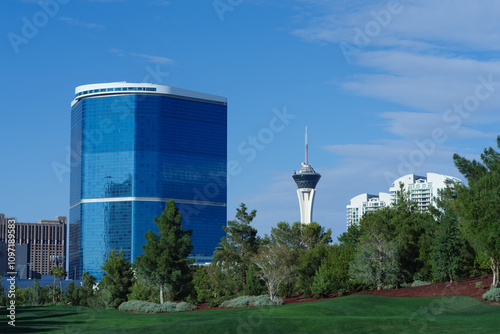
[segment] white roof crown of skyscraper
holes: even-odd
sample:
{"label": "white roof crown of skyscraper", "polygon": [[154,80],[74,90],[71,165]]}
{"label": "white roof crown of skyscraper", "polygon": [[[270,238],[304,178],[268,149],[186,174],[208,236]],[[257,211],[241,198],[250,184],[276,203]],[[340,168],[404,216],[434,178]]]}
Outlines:
{"label": "white roof crown of skyscraper", "polygon": [[167,95],[215,102],[227,104],[227,99],[219,96],[178,88],[167,86],[148,83],[111,82],[113,83],[90,84],[78,86],[75,89],[75,97],[71,104],[71,108],[84,97],[90,97],[106,95],[127,94],[154,94]]}

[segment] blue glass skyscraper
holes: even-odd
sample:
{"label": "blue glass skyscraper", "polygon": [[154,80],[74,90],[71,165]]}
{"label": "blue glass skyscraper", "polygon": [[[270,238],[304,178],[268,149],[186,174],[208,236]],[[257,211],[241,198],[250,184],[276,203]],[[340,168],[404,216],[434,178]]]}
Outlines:
{"label": "blue glass skyscraper", "polygon": [[174,199],[183,216],[183,224],[186,229],[192,229],[193,256],[199,262],[210,261],[213,251],[224,235],[223,227],[226,223],[227,193],[226,189],[227,167],[227,102],[225,98],[166,86],[143,83],[139,84],[121,82],[80,86],[75,89],[76,96],[71,105],[71,169],[68,268],[70,278],[78,278],[86,271],[100,279],[102,275],[101,266],[108,252],[113,248],[124,251],[126,257],[133,261],[143,252],[141,247],[146,241],[143,235],[151,229],[158,232],[153,218],[161,215],[167,201]]}

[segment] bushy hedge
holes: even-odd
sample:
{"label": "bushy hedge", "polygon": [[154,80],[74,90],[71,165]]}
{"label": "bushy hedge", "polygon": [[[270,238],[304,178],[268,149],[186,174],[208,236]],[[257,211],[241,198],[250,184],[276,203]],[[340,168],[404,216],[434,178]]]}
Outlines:
{"label": "bushy hedge", "polygon": [[244,296],[233,299],[224,302],[219,306],[222,308],[239,308],[251,306],[258,307],[272,306],[279,305],[283,305],[283,300],[279,299],[275,300],[270,300],[268,295],[262,295],[260,296]]}
{"label": "bushy hedge", "polygon": [[168,301],[163,304],[159,304],[148,302],[135,300],[131,300],[121,304],[118,309],[121,311],[134,311],[140,313],[169,313],[178,312],[196,309],[196,306],[193,305],[186,302],[175,303]]}
{"label": "bushy hedge", "polygon": [[500,288],[491,288],[491,289],[482,295],[483,299],[490,301],[500,302]]}

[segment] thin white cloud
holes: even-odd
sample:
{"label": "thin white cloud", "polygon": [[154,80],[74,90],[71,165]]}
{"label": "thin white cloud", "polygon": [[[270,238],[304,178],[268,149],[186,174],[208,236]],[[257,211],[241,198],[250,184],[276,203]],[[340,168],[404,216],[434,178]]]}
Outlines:
{"label": "thin white cloud", "polygon": [[171,65],[175,63],[176,62],[172,59],[160,56],[144,54],[140,53],[130,52],[115,48],[112,48],[108,51],[119,56],[127,56],[142,59],[147,61],[148,62],[158,64],[171,64]]}
{"label": "thin white cloud", "polygon": [[377,51],[360,54],[356,63],[380,73],[374,74],[362,74],[347,81],[343,84],[344,88],[366,96],[375,97],[413,107],[436,112],[442,112],[454,103],[458,103],[468,96],[475,93],[475,89],[480,82],[479,77],[487,78],[491,75],[491,80],[497,92],[488,101],[484,101],[483,106],[489,105],[495,109],[500,107],[500,62],[496,60],[483,61],[415,54],[397,51]]}
{"label": "thin white cloud", "polygon": [[[500,61],[494,52],[500,49],[500,22],[494,14],[500,10],[500,2],[492,0],[473,2],[462,0],[445,0],[441,1],[423,0],[418,2],[403,0],[399,2],[379,1],[297,0],[303,10],[301,26],[292,33],[311,41],[330,42],[337,44],[347,43],[358,49],[358,53],[346,55],[346,60],[359,68],[358,74],[345,79],[340,85],[345,90],[358,95],[383,100],[421,111],[438,113],[443,115],[457,104],[463,104],[466,99],[475,95],[481,77],[491,79],[494,90],[488,98],[480,100],[471,117],[463,117],[460,125],[465,126],[472,123],[483,124],[492,119],[500,107]],[[480,136],[485,134],[475,133]]]}
{"label": "thin white cloud", "polygon": [[90,29],[104,29],[105,27],[106,26],[96,23],[91,23],[82,21],[74,18],[61,16],[59,19],[65,22],[70,25],[77,26],[81,26]]}
{"label": "thin white cloud", "polygon": [[486,132],[474,129],[472,126],[462,126],[463,123],[475,123],[464,119],[462,122],[461,126],[455,126],[458,124],[456,119],[448,118],[445,114],[429,113],[407,112],[386,112],[379,115],[386,120],[386,130],[403,138],[412,139],[432,138],[433,131],[439,131],[441,137],[446,137],[446,140],[455,139],[489,138],[494,139],[499,134],[496,132]]}
{"label": "thin white cloud", "polygon": [[[444,45],[451,49],[467,46],[479,51],[500,49],[500,35],[496,33],[500,28],[500,22],[496,15],[500,10],[500,2],[493,0],[487,0],[474,2],[463,0],[423,0],[416,2],[404,0],[398,2],[388,1],[371,2],[367,1],[340,1],[336,0],[320,1],[309,1],[299,0],[302,5],[301,10],[308,12],[302,15],[308,23],[304,27],[295,29],[294,34],[310,41],[339,42],[354,43],[356,36],[360,36],[359,29],[365,34],[371,22],[381,22],[379,31],[374,29],[372,35],[368,34],[370,47],[380,45],[401,48],[409,43],[434,49],[441,49]],[[393,13],[388,12],[391,8]]]}

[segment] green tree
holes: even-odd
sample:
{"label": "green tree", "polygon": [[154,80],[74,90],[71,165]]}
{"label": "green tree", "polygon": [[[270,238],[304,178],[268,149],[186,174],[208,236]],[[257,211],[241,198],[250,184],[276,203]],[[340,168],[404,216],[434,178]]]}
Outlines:
{"label": "green tree", "polygon": [[436,222],[430,213],[421,211],[418,207],[416,202],[409,198],[409,193],[404,193],[402,185],[401,188],[397,193],[397,202],[393,208],[388,209],[390,213],[385,217],[390,218],[388,234],[389,240],[394,239],[398,239],[398,248],[400,268],[404,277],[407,281],[418,279],[430,279],[432,274],[432,268],[430,259],[432,251],[432,242],[436,227]]}
{"label": "green tree", "polygon": [[301,249],[302,239],[302,227],[300,222],[295,222],[292,226],[287,222],[279,222],[276,227],[272,227],[270,236],[266,238],[266,242],[276,245],[282,246],[294,251]]}
{"label": "green tree", "polygon": [[[285,282],[280,289],[284,296],[290,295],[296,291],[301,290],[306,294],[310,294],[310,287],[312,283],[312,279],[322,260],[316,256],[326,249],[325,246],[331,243],[331,229],[327,230],[315,222],[308,224],[303,224],[296,222],[291,225],[286,222],[279,222],[277,226],[272,228],[270,236],[266,236],[263,241],[264,244],[283,247],[288,251],[290,266],[299,269],[292,272],[290,279]],[[321,251],[313,251],[317,247],[321,247]],[[300,263],[305,260],[307,264]]]}
{"label": "green tree", "polygon": [[357,245],[361,236],[361,229],[359,224],[353,224],[348,227],[346,232],[342,233],[337,239],[340,243],[349,246],[355,249]]}
{"label": "green tree", "polygon": [[70,281],[66,287],[65,296],[65,301],[70,305],[75,306],[80,305],[81,301],[81,288],[74,283],[74,281]]}
{"label": "green tree", "polygon": [[48,300],[49,298],[46,292],[45,291],[35,279],[33,283],[29,288],[27,294],[27,303],[32,306],[36,306],[45,304]]}
{"label": "green tree", "polygon": [[111,293],[107,287],[99,287],[94,293],[93,297],[88,300],[88,306],[92,308],[99,309],[104,309],[113,308],[113,298]]}
{"label": "green tree", "polygon": [[230,269],[239,259],[236,247],[234,244],[230,244],[224,236],[214,251],[212,263],[218,263],[223,266],[225,270],[225,273],[227,276]]}
{"label": "green tree", "polygon": [[127,297],[128,300],[133,300],[148,301],[158,303],[159,301],[159,290],[155,288],[151,288],[146,284],[144,284],[140,278],[134,280],[134,282]]}
{"label": "green tree", "polygon": [[289,278],[294,269],[290,264],[289,258],[289,253],[285,247],[281,246],[263,246],[256,255],[252,258],[252,262],[258,266],[260,270],[258,273],[259,277],[266,283],[270,297],[270,301],[275,299],[280,286]]}
{"label": "green tree", "polygon": [[349,267],[350,263],[354,258],[355,250],[352,246],[345,244],[339,244],[341,245],[333,244],[329,249],[327,257],[323,260],[321,266],[325,267],[329,274],[328,278],[332,279],[330,283],[332,291],[336,291],[342,289],[348,289],[349,271]]}
{"label": "green tree", "polygon": [[384,285],[396,283],[399,279],[398,274],[400,270],[399,253],[400,245],[398,239],[393,236],[396,235],[393,225],[390,223],[395,214],[395,209],[385,208],[377,211],[365,214],[360,222],[362,233],[354,259],[350,265],[349,274],[356,280],[362,283],[375,285],[379,291]]}
{"label": "green tree", "polygon": [[331,228],[325,231],[325,227],[322,226],[315,222],[311,222],[310,224],[301,224],[301,244],[303,249],[307,251],[321,244],[326,245],[330,244],[332,242],[331,233]]}
{"label": "green tree", "polygon": [[214,263],[214,262],[206,266],[198,266],[197,270],[195,271],[193,280],[194,286],[197,296],[197,300],[200,302],[210,302],[217,305],[221,302],[228,299],[236,294],[238,290],[238,282],[236,278],[239,277],[235,274],[235,270],[231,267],[228,272],[220,263]]}
{"label": "green tree", "polygon": [[249,267],[247,274],[247,281],[244,287],[243,294],[247,296],[257,296],[261,295],[266,292],[266,287],[263,282],[259,277],[259,269],[256,265],[252,263]]}
{"label": "green tree", "polygon": [[298,250],[302,250],[306,251],[311,249],[320,244],[328,244],[332,242],[331,233],[331,229],[325,230],[326,228],[313,221],[309,224],[301,224],[300,222],[296,222],[291,226],[286,222],[281,222],[271,229],[271,234],[266,241],[274,245],[278,245],[283,246],[295,252]]}
{"label": "green tree", "polygon": [[441,281],[449,279],[450,283],[464,275],[466,264],[464,254],[466,250],[466,246],[458,227],[458,220],[456,216],[448,210],[442,217],[437,233],[434,240],[434,244],[432,256],[432,262],[433,274],[435,278]]}
{"label": "green tree", "polygon": [[328,269],[326,264],[322,264],[318,269],[315,274],[313,278],[311,289],[312,293],[314,294],[316,298],[324,297],[333,291],[333,282],[332,273]]}
{"label": "green tree", "polygon": [[247,282],[247,272],[250,264],[252,255],[256,253],[260,240],[257,236],[257,230],[250,225],[256,215],[256,210],[252,210],[249,214],[244,203],[240,203],[240,208],[237,208],[236,219],[228,222],[223,228],[226,233],[226,237],[221,239],[221,242],[214,252],[214,261],[222,263],[227,271],[229,266],[236,269],[236,272],[240,277],[237,282],[240,282],[239,291],[242,291]]}
{"label": "green tree", "polygon": [[377,237],[363,243],[358,249],[354,259],[351,263],[349,272],[352,277],[359,282],[376,286],[377,290],[381,290],[384,285],[391,284],[395,284],[399,282],[399,262],[397,258],[397,243],[393,241],[387,241],[382,235]]}
{"label": "green tree", "polygon": [[53,299],[53,303],[55,303],[55,294],[56,296],[55,289],[55,283],[58,278],[60,279],[60,284],[61,300],[62,302],[63,295],[62,282],[62,278],[66,277],[67,275],[67,271],[61,266],[56,266],[52,267],[49,273],[49,274],[54,276],[53,292],[52,295]]}
{"label": "green tree", "polygon": [[297,261],[297,279],[298,289],[305,295],[310,295],[314,277],[316,273],[324,259],[328,257],[329,250],[331,246],[324,244],[319,244],[307,251],[303,251]]}
{"label": "green tree", "polygon": [[[459,222],[462,230],[478,254],[482,253],[489,257],[493,274],[493,278],[492,287],[499,287],[500,263],[500,162],[500,153],[490,147],[481,154],[481,162],[474,160],[469,160],[456,154],[453,157],[456,166],[461,173],[467,178],[468,186],[461,184],[455,185],[456,195],[457,193],[456,206],[460,215]],[[500,149],[500,135],[497,138],[497,145]]]}
{"label": "green tree", "polygon": [[131,266],[132,266],[130,261],[124,257],[124,251],[120,249],[119,253],[116,249],[111,249],[101,268],[103,271],[103,278],[99,283],[99,287],[106,287],[110,293],[113,301],[111,307],[117,307],[123,302],[127,301],[127,297],[134,282],[134,275]]}
{"label": "green tree", "polygon": [[[15,293],[15,298],[16,306],[19,305],[25,305],[29,302],[28,301],[29,288],[20,288],[16,286]],[[6,300],[9,301],[9,299]]]}
{"label": "green tree", "polygon": [[182,215],[172,199],[166,205],[166,207],[159,218],[155,217],[154,220],[160,232],[156,234],[151,230],[144,235],[147,241],[142,247],[145,253],[135,259],[136,273],[148,285],[159,288],[160,302],[162,305],[164,301],[163,291],[167,290],[173,299],[183,297],[188,295],[187,287],[192,278],[191,272],[189,266],[195,260],[187,258],[193,248],[191,241],[192,230],[184,230],[182,223]]}
{"label": "green tree", "polygon": [[81,297],[81,305],[84,306],[90,306],[91,303],[95,296],[95,292],[94,287],[96,284],[96,278],[92,275],[86,271],[82,275],[81,279],[83,280],[82,284]]}

